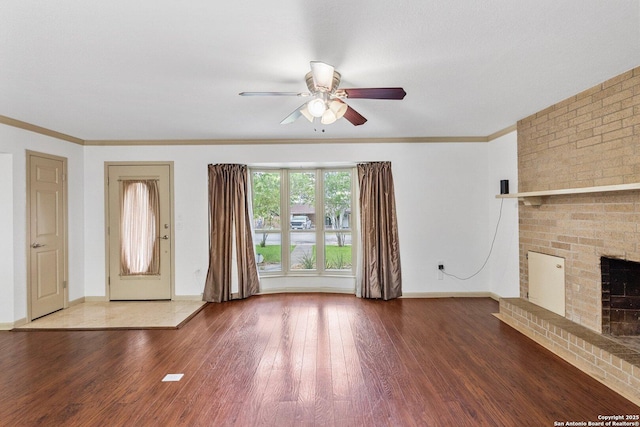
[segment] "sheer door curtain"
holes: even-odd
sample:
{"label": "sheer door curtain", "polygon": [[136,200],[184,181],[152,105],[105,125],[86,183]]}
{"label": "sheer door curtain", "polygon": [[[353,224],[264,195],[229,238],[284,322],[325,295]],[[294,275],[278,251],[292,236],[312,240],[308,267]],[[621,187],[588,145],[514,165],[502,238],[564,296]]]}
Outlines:
{"label": "sheer door curtain", "polygon": [[249,297],[259,291],[259,279],[252,236],[248,173],[246,165],[230,164],[208,165],[209,185],[210,241],[209,266],[202,300],[213,302],[220,302]]}
{"label": "sheer door curtain", "polygon": [[121,180],[120,203],[120,272],[121,276],[146,275],[158,275],[160,270],[159,227],[159,195],[158,184],[156,180]]}
{"label": "sheer door curtain", "polygon": [[361,260],[357,280],[357,293],[364,298],[374,298],[388,300],[402,296],[402,285],[400,255],[393,179],[390,162],[371,162],[357,165],[360,195],[359,200],[361,232]]}

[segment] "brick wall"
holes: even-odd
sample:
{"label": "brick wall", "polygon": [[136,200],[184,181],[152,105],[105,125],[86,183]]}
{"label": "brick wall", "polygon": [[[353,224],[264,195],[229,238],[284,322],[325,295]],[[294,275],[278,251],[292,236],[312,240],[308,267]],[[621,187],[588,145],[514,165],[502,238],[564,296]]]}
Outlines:
{"label": "brick wall", "polygon": [[[518,122],[518,172],[519,192],[608,185],[640,182],[640,66],[550,107]],[[640,191],[545,197],[541,206],[526,206],[521,204],[519,210],[520,232],[520,297],[527,297],[528,279],[526,253],[530,250],[566,258],[566,318],[594,330],[601,331],[601,283],[599,262],[602,255],[640,261]]]}

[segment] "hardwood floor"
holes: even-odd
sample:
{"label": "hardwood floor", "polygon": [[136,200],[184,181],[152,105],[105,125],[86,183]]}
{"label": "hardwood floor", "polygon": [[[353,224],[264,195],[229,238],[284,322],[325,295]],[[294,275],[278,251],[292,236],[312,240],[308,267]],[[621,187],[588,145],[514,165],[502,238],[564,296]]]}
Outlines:
{"label": "hardwood floor", "polygon": [[[53,425],[140,426],[300,425],[339,426],[553,426],[555,421],[598,421],[598,415],[640,414],[639,408],[490,315],[498,310],[497,302],[489,299],[404,299],[386,302],[362,300],[348,295],[312,294],[262,295],[242,301],[208,305],[180,330],[0,332],[0,371],[3,376],[0,391],[0,425],[17,426]],[[167,373],[185,373],[180,382],[161,382]]]}

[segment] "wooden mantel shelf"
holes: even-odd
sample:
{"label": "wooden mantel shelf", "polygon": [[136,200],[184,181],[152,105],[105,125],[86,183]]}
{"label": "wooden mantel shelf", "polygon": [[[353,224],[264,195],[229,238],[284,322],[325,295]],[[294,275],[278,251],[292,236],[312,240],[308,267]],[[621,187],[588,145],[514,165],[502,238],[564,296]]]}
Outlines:
{"label": "wooden mantel shelf", "polygon": [[565,195],[591,193],[608,192],[631,191],[640,190],[640,183],[628,183],[630,184],[607,185],[601,186],[561,189],[537,191],[508,194],[502,194],[496,195],[496,198],[516,198],[528,206],[538,206],[542,204],[542,197],[548,196]]}

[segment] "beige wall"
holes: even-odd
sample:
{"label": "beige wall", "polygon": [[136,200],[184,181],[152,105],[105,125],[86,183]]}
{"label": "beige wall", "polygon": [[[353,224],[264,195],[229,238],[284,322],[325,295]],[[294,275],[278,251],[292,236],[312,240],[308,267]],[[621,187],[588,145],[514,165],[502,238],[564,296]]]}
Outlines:
{"label": "beige wall", "polygon": [[[518,122],[518,175],[520,192],[631,183],[640,182],[640,66],[526,118]],[[601,331],[601,301],[600,256],[604,255],[640,261],[640,234],[638,228],[640,221],[640,191],[545,197],[541,206],[519,206],[520,264],[520,297],[526,297],[528,289],[526,253],[530,250],[566,258],[566,317],[596,331]]]}

